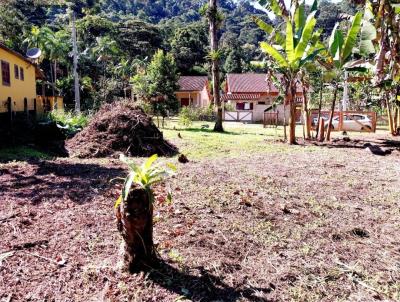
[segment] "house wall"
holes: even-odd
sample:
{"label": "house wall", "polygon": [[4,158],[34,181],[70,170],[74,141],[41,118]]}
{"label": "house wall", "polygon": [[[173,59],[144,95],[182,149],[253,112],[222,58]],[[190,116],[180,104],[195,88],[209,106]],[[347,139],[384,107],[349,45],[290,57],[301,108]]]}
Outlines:
{"label": "house wall", "polygon": [[[267,96],[262,96],[257,102],[256,100],[253,111],[253,116],[254,122],[263,122],[264,118],[264,112],[267,108],[271,106],[274,100],[274,98]],[[265,104],[260,104],[261,101],[261,103],[265,102]]]}
{"label": "house wall", "polygon": [[[253,105],[253,110],[247,110],[253,112],[253,122],[263,122],[264,118],[264,112],[267,108],[271,106],[274,100],[274,98],[269,96],[261,96],[261,98],[257,100],[251,100],[245,101],[247,100],[234,100],[228,101],[228,104],[231,104],[235,109],[237,103],[252,103]],[[266,103],[264,104],[259,104],[261,103]]]}
{"label": "house wall", "polygon": [[283,104],[279,104],[281,105],[276,106],[276,108],[274,111],[274,112],[278,112],[278,123],[279,125],[283,125],[286,118],[286,125],[290,124],[289,123],[290,113],[290,108],[287,104],[286,108]]}
{"label": "house wall", "polygon": [[175,93],[177,98],[180,104],[182,99],[192,99],[191,104],[192,107],[206,107],[210,104],[210,100],[208,92],[206,86],[202,91],[184,92],[177,92]]}
{"label": "house wall", "polygon": [[201,107],[206,107],[210,106],[211,103],[210,96],[209,92],[206,86],[205,86],[201,92],[200,94],[201,102]]}
{"label": "house wall", "polygon": [[[27,98],[28,110],[34,110],[34,100],[36,97],[36,78],[35,69],[34,65],[30,64],[18,57],[13,54],[6,51],[0,48],[0,61],[2,60],[10,64],[10,86],[3,85],[1,74],[0,75],[0,113],[7,112],[7,100],[10,96],[12,100],[12,111],[24,111],[24,98]],[[24,80],[18,79],[15,78],[14,67],[15,63],[18,67],[22,67],[24,71]]]}

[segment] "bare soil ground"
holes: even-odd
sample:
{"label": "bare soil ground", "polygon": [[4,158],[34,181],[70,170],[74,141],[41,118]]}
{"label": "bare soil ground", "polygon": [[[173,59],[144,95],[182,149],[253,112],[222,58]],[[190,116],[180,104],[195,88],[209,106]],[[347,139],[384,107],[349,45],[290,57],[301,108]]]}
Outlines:
{"label": "bare soil ground", "polygon": [[[174,192],[173,205],[156,203],[155,236],[161,260],[160,265],[146,273],[131,275],[119,271],[117,266],[120,240],[115,224],[113,204],[119,192],[119,183],[111,180],[126,173],[117,160],[95,159],[91,160],[65,159],[7,163],[0,166],[0,301],[400,301],[400,154],[396,140],[392,142],[390,155],[378,156],[357,144],[342,147],[333,145],[288,147],[282,144],[260,141],[261,150],[249,153],[246,148],[231,155],[189,159],[189,163],[178,165],[179,173],[166,183]],[[191,142],[184,138],[190,134],[181,131],[183,139],[177,138],[175,131],[170,133],[172,143],[183,149]],[[163,185],[156,188],[160,197],[165,190]],[[208,139],[214,134],[206,133]]]}

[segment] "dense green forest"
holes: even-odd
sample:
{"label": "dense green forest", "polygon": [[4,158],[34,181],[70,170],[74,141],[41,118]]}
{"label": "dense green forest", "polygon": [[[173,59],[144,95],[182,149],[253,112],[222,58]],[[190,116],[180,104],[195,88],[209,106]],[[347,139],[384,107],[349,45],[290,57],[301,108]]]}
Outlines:
{"label": "dense green forest", "polygon": [[[73,87],[71,50],[71,21],[73,12],[76,16],[76,24],[78,36],[79,68],[83,109],[97,108],[103,102],[111,101],[117,97],[124,97],[130,92],[128,88],[134,75],[146,73],[146,69],[156,51],[160,49],[174,57],[177,73],[185,75],[207,74],[209,70],[208,59],[208,29],[207,22],[200,12],[206,1],[151,0],[121,1],[106,0],[96,1],[91,0],[67,2],[56,4],[52,1],[15,0],[9,2],[0,8],[0,41],[15,50],[24,54],[29,47],[40,47],[43,52],[40,64],[47,77],[49,94],[51,89],[65,97],[66,103],[73,101]],[[220,0],[219,4],[223,17],[219,31],[221,51],[222,76],[228,72],[236,72],[261,71],[251,62],[263,60],[258,44],[265,39],[265,33],[253,22],[253,16],[258,16],[268,23],[278,25],[280,20],[270,20],[267,13],[258,9],[248,0]],[[328,35],[338,19],[345,18],[346,13],[352,13],[352,9],[345,2],[336,4],[325,1],[320,6],[319,27],[325,28]]]}

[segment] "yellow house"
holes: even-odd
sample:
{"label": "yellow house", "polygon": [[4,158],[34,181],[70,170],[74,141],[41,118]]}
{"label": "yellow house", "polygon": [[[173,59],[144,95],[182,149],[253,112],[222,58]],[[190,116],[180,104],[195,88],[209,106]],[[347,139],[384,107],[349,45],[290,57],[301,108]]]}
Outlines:
{"label": "yellow house", "polygon": [[0,114],[6,114],[11,118],[18,113],[34,114],[34,115],[49,111],[54,107],[63,108],[63,101],[61,97],[57,97],[57,106],[54,106],[54,97],[49,97],[37,96],[36,89],[36,80],[45,78],[40,69],[32,62],[27,58],[20,54],[12,50],[0,42],[0,66],[1,70],[0,83]]}

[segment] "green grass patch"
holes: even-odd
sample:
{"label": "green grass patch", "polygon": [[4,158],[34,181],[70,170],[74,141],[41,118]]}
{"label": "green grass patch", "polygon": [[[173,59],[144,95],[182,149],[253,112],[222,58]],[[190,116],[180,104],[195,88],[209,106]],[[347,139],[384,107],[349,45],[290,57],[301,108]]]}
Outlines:
{"label": "green grass patch", "polygon": [[0,162],[4,163],[14,161],[25,161],[31,159],[50,159],[51,157],[47,154],[36,149],[29,147],[24,146],[20,146],[18,147],[14,147],[4,148],[0,149]]}
{"label": "green grass patch", "polygon": [[282,143],[276,142],[283,139],[283,127],[278,127],[277,129],[265,128],[259,124],[224,123],[225,133],[217,133],[213,132],[214,123],[206,122],[195,122],[189,127],[183,127],[179,125],[177,121],[172,120],[168,122],[165,128],[160,130],[164,131],[165,138],[176,144],[180,151],[182,153],[196,159],[207,158],[251,156],[264,153],[285,152],[295,152],[301,150],[313,151],[314,147],[292,146]]}

